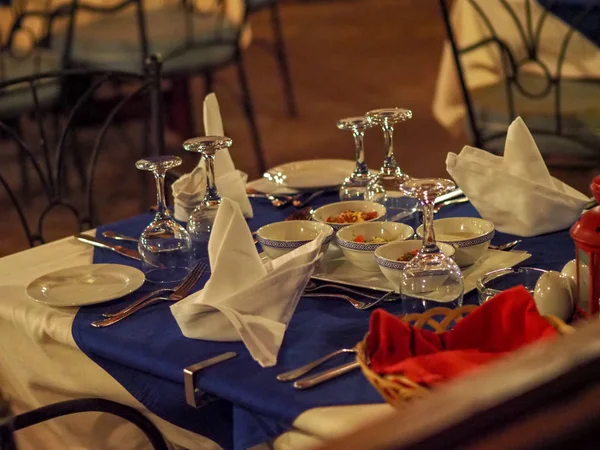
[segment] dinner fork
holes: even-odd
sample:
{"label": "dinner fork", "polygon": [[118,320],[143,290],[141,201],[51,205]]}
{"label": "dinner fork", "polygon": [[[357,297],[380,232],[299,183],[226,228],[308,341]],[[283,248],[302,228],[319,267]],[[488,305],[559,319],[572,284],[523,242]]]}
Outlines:
{"label": "dinner fork", "polygon": [[112,313],[104,313],[102,317],[108,318],[120,315],[126,313],[138,305],[145,303],[147,301],[153,297],[175,291],[188,283],[188,279],[192,279],[193,277],[197,276],[198,272],[201,274],[205,271],[206,267],[204,263],[198,262],[194,266],[190,272],[182,281],[179,285],[173,288],[163,288],[155,290],[135,301],[126,307],[116,312]]}
{"label": "dinner fork", "polygon": [[119,313],[111,317],[90,323],[92,326],[99,328],[109,326],[122,320],[147,306],[164,300],[176,302],[181,300],[187,296],[189,292],[199,280],[206,268],[206,264],[202,263],[198,263],[190,273],[178,287],[174,289],[172,293],[167,297],[155,297],[146,299],[143,303],[138,301],[135,306],[128,308],[127,312]]}
{"label": "dinner fork", "polygon": [[358,291],[342,285],[327,283],[329,284],[325,284],[317,285],[313,282],[309,281],[305,288],[305,292],[308,293],[313,292],[320,289],[335,289],[347,292],[351,294],[355,294],[367,298],[374,300],[376,300],[380,297]]}
{"label": "dinner fork", "polygon": [[369,302],[364,302],[355,299],[347,295],[343,294],[323,294],[307,293],[303,293],[302,297],[323,298],[336,298],[348,301],[350,303],[358,310],[365,310],[370,308],[394,294],[394,291],[390,291],[378,298]]}

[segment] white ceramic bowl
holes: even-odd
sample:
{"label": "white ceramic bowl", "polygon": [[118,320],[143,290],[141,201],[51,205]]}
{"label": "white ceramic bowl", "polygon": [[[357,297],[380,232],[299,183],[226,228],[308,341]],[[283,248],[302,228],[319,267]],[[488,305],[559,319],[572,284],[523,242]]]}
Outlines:
{"label": "white ceramic bowl", "polygon": [[321,249],[325,253],[334,235],[333,228],[325,224],[307,220],[292,220],[272,223],[259,228],[256,233],[258,241],[269,258],[274,259],[292,251],[297,248],[315,239],[320,232],[324,232],[326,236]]}
{"label": "white ceramic bowl", "polygon": [[[336,241],[347,260],[362,270],[376,272],[379,270],[374,255],[376,249],[392,241],[401,241],[411,238],[414,234],[414,230],[409,226],[401,223],[389,222],[366,222],[352,225],[343,228],[339,230],[336,236]],[[383,238],[387,242],[379,243],[373,243],[355,242],[354,239],[359,235],[363,236],[366,242],[376,237]]]}
{"label": "white ceramic bowl", "polygon": [[[375,260],[379,268],[388,281],[397,289],[399,288],[401,279],[402,271],[408,262],[397,260],[403,255],[408,252],[415,250],[419,250],[422,246],[422,240],[408,240],[404,241],[398,241],[387,244],[380,247],[374,252]],[[453,258],[456,250],[453,246],[443,243],[438,243],[440,250],[447,256]]]}
{"label": "white ceramic bowl", "polygon": [[323,206],[317,209],[312,215],[312,220],[329,225],[336,231],[347,226],[353,225],[353,223],[338,223],[328,222],[327,219],[332,216],[336,216],[347,210],[362,212],[376,212],[377,216],[367,222],[370,222],[382,220],[386,214],[386,207],[378,203],[366,201],[344,201]]}
{"label": "white ceramic bowl", "polygon": [[[484,219],[467,217],[456,217],[434,220],[435,235],[438,242],[444,242],[456,247],[455,261],[461,267],[472,265],[481,257],[488,248],[491,241],[495,233],[495,228],[492,222]],[[421,225],[417,230],[417,235],[423,239],[423,226]]]}

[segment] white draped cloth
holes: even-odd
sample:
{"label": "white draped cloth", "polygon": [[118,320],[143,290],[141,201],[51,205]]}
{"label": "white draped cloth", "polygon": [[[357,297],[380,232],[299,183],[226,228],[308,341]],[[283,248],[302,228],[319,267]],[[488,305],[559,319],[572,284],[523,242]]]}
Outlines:
{"label": "white draped cloth", "polygon": [[[41,275],[64,268],[92,263],[92,247],[78,242],[71,238],[67,238],[12,255],[0,259],[0,390],[17,413],[60,401],[86,397],[100,397],[133,407],[145,414],[160,430],[174,448],[182,447],[191,450],[219,450],[219,446],[205,437],[178,427],[152,414],[106,372],[83,353],[75,343],[71,331],[76,309],[56,309],[30,301],[24,290],[29,282]],[[148,442],[134,426],[108,414],[86,413],[53,420],[16,433],[20,450],[95,450],[148,449]],[[307,411],[297,418],[293,429],[260,449],[289,450],[305,449],[323,440],[348,432],[359,425],[393,411],[388,404],[377,404],[318,408]]]}

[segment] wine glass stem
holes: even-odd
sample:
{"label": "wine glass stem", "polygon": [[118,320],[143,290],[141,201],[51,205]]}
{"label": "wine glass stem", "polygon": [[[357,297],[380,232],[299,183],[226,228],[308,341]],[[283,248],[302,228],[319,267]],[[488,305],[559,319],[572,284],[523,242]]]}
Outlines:
{"label": "wine glass stem", "polygon": [[155,179],[156,183],[157,197],[157,215],[164,216],[166,215],[165,192],[164,190],[165,172],[160,170],[154,172]]}
{"label": "wine glass stem", "polygon": [[218,202],[220,199],[216,186],[215,182],[214,167],[214,155],[205,154],[206,166],[206,188],[205,201],[213,201]]}
{"label": "wine glass stem", "polygon": [[392,125],[386,123],[382,127],[384,135],[385,147],[386,153],[382,169],[382,172],[391,172],[397,168],[397,164],[394,157],[393,141],[393,137],[394,129]]}
{"label": "wine glass stem", "polygon": [[368,173],[368,169],[364,159],[364,131],[356,129],[353,130],[353,135],[355,143],[356,153],[356,161],[355,174],[363,175]]}
{"label": "wine glass stem", "polygon": [[435,240],[435,235],[433,223],[434,217],[434,202],[427,200],[421,200],[422,207],[423,213],[423,237],[424,235],[423,251],[430,253],[437,252],[439,251]]}

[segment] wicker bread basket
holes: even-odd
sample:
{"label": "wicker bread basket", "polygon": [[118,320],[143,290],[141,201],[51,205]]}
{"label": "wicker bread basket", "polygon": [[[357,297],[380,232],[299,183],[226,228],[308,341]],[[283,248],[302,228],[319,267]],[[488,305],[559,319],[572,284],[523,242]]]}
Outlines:
{"label": "wicker bread basket", "polygon": [[[407,401],[427,395],[430,390],[402,375],[379,375],[370,369],[366,352],[366,343],[367,335],[363,340],[357,344],[357,360],[364,375],[388,403],[397,408],[402,407]],[[454,324],[460,321],[477,307],[473,305],[466,305],[459,308],[451,309],[440,307],[430,309],[423,313],[416,313],[403,316],[402,320],[420,329],[426,325],[436,332],[440,333],[446,331]],[[555,316],[546,316],[546,318],[557,331],[561,335],[572,333],[574,329]]]}

